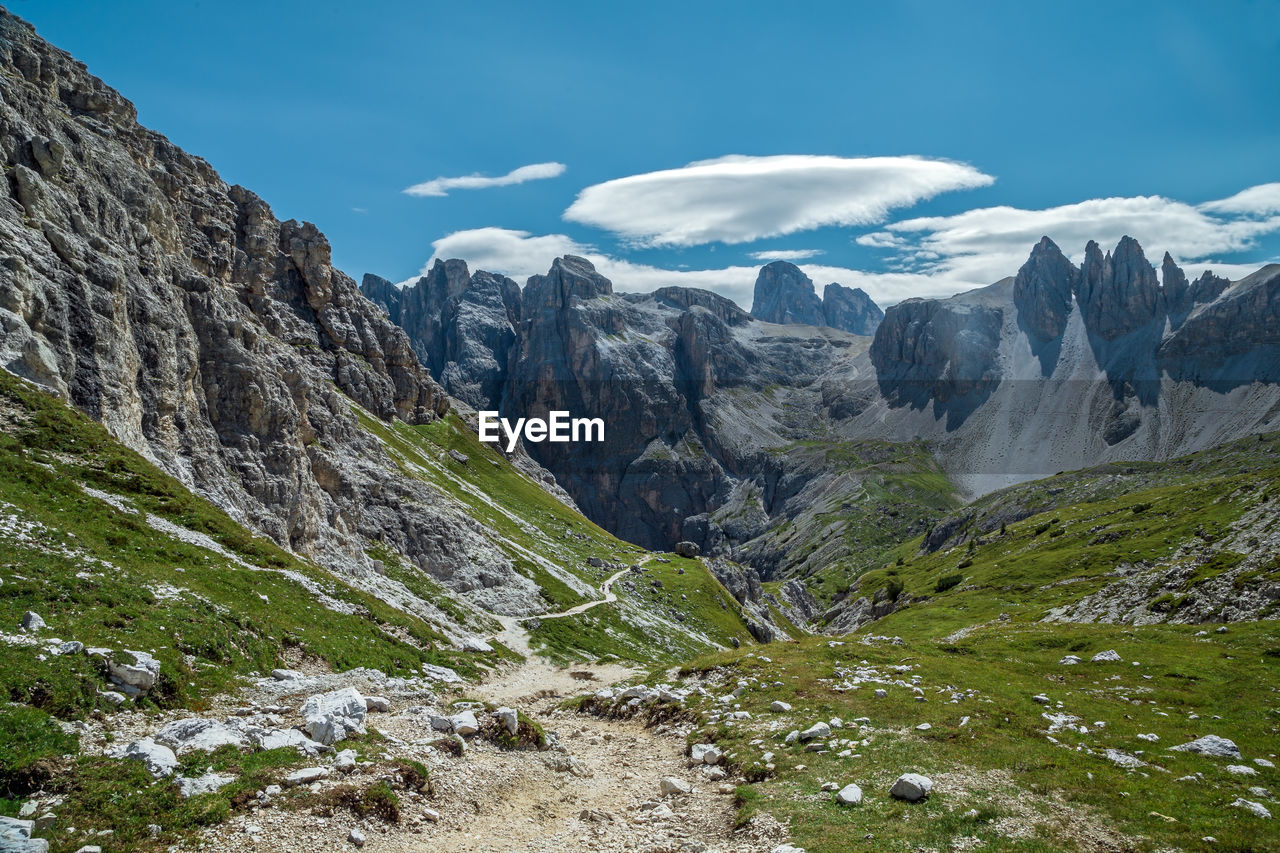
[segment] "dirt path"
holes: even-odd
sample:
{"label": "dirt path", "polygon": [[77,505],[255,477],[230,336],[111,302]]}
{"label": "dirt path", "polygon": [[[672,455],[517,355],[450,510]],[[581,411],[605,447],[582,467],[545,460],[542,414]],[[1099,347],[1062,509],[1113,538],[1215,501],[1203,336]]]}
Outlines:
{"label": "dirt path", "polygon": [[[376,853],[549,853],[566,850],[575,853],[766,853],[786,838],[784,830],[767,819],[735,831],[733,781],[713,781],[699,768],[690,768],[684,754],[687,729],[660,727],[649,729],[634,721],[607,720],[560,709],[561,699],[631,677],[635,671],[622,665],[586,665],[572,669],[554,665],[532,654],[522,618],[506,617],[497,639],[526,657],[523,662],[493,674],[483,683],[459,688],[459,695],[518,708],[541,725],[557,748],[546,751],[505,751],[474,737],[461,757],[453,757],[430,747],[439,735],[430,729],[429,716],[411,708],[397,709],[373,719],[392,753],[428,763],[431,773],[431,794],[403,794],[400,821],[395,825],[338,811],[329,819],[306,812],[269,808],[237,817],[204,836],[204,851],[252,850],[279,853],[317,849],[355,849],[347,837],[354,827],[366,835],[364,850]],[[617,600],[610,588],[626,569],[603,582],[600,599],[538,619],[559,618]],[[690,783],[692,793],[662,796],[661,779],[674,776]],[[442,709],[455,697],[445,694],[438,698]]]}

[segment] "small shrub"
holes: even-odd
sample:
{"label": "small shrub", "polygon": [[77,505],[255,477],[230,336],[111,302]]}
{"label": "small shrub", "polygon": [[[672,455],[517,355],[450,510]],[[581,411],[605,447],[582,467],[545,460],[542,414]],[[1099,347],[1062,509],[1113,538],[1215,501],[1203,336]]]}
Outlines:
{"label": "small shrub", "polygon": [[[958,573],[941,576],[936,582],[934,588],[936,593],[942,593],[958,585],[964,577]],[[959,567],[964,568],[964,563]]]}

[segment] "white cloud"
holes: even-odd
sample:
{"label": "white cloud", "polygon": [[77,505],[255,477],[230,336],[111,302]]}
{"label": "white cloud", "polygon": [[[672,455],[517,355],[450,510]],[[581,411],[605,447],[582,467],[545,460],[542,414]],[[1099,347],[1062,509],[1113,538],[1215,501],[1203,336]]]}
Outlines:
{"label": "white cloud", "polygon": [[408,187],[403,192],[408,195],[422,197],[440,197],[447,196],[450,190],[472,190],[520,184],[530,181],[557,177],[565,172],[566,166],[558,161],[526,165],[515,169],[505,175],[489,177],[478,174],[455,177],[440,177]]}
{"label": "white cloud", "polygon": [[816,155],[730,156],[695,162],[680,168],[634,175],[586,187],[564,214],[565,219],[606,229],[643,246],[689,246],[716,242],[739,243],[832,225],[866,225],[883,221],[891,209],[909,206],[943,192],[989,185],[995,179],[964,163],[910,156],[850,158]]}
{"label": "white cloud", "polygon": [[809,259],[824,254],[824,250],[818,249],[802,249],[790,250],[781,249],[752,252],[748,254],[751,258],[765,262],[779,260],[793,261]]}
{"label": "white cloud", "polygon": [[1136,238],[1156,265],[1166,250],[1192,271],[1211,267],[1239,274],[1242,269],[1257,269],[1257,265],[1209,264],[1206,258],[1255,248],[1257,237],[1280,230],[1280,185],[1270,184],[1248,189],[1228,199],[1195,205],[1158,196],[1095,199],[1039,210],[1022,209],[1004,206],[976,209],[946,217],[922,217],[891,223],[882,231],[865,234],[855,240],[861,245],[891,250],[891,264],[904,272],[921,273],[948,284],[953,291],[988,284],[1015,272],[1025,260],[1031,246],[1042,236],[1049,235],[1072,260],[1080,261],[1086,242],[1096,240],[1105,250],[1111,248],[1126,234]]}

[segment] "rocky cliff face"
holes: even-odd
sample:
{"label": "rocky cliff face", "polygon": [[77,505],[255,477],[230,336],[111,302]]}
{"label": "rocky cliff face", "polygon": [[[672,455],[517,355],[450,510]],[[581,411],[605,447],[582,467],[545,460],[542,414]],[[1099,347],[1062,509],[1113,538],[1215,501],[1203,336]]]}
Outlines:
{"label": "rocky cliff face", "polygon": [[884,316],[884,312],[859,288],[848,288],[836,283],[828,284],[820,301],[812,280],[794,264],[784,261],[774,261],[760,269],[755,285],[751,315],[766,322],[781,324],[799,324],[830,327],[861,335],[872,335]]}
{"label": "rocky cliff face", "polygon": [[[449,399],[416,357],[408,336],[360,293],[353,281],[331,265],[329,244],[313,224],[276,220],[267,204],[248,190],[224,183],[208,164],[137,124],[134,107],[66,54],[44,43],[28,25],[0,10],[0,151],[6,180],[0,218],[0,366],[51,389],[106,425],[115,435],[256,530],[338,572],[370,577],[369,542],[379,543],[458,590],[484,589],[496,601],[505,587],[527,603],[537,588],[518,574],[484,529],[434,489],[404,476],[378,440],[360,427],[355,407],[384,422],[431,423],[449,411]],[[446,294],[458,283],[446,265],[440,286]],[[473,350],[448,351],[467,364]],[[452,329],[472,330],[440,314]]]}
{"label": "rocky cliff face", "polygon": [[1073,295],[1079,287],[1080,272],[1048,237],[1044,237],[1033,249],[1028,260],[1018,272],[1014,282],[1013,299],[1021,319],[1030,335],[1041,341],[1048,341],[1059,337],[1064,331],[1073,306]]}

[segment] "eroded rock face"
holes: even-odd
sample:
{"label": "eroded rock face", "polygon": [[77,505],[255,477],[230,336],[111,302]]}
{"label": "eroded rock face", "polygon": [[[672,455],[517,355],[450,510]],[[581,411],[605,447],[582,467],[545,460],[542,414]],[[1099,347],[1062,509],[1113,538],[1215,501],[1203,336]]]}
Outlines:
{"label": "eroded rock face", "polygon": [[0,61],[7,81],[0,91],[0,155],[10,176],[8,204],[0,205],[0,366],[52,390],[104,424],[117,437],[252,528],[332,569],[360,577],[371,570],[363,549],[368,540],[380,541],[459,590],[475,583],[476,566],[515,585],[526,584],[476,523],[424,485],[404,478],[373,436],[358,427],[355,404],[379,419],[424,424],[447,413],[450,400],[417,358],[407,335],[362,295],[350,278],[332,266],[328,241],[312,224],[277,220],[266,203],[245,188],[225,184],[208,164],[137,124],[133,106],[65,53],[43,42],[26,23],[0,10]]}
{"label": "eroded rock face", "polygon": [[760,270],[755,285],[751,314],[758,319],[768,322],[786,324],[824,325],[822,305],[815,291],[813,283],[796,265],[785,261],[775,261],[766,265]]}
{"label": "eroded rock face", "polygon": [[1106,341],[1112,341],[1143,326],[1164,320],[1164,302],[1154,268],[1146,259],[1141,247],[1132,237],[1124,236],[1112,253],[1103,254],[1095,241],[1088,242],[1076,290],[1076,297],[1086,328]]}
{"label": "eroded rock face", "polygon": [[1027,262],[1020,268],[1014,281],[1013,300],[1018,309],[1020,318],[1029,333],[1042,341],[1051,341],[1063,333],[1072,309],[1073,293],[1078,285],[1079,271],[1065,256],[1054,242],[1045,236],[1033,249]]}
{"label": "eroded rock face", "polygon": [[837,283],[829,283],[824,290],[822,304],[824,325],[860,335],[873,335],[885,316],[883,311],[861,288],[849,288]]}
{"label": "eroded rock face", "polygon": [[1001,372],[998,356],[1003,310],[966,301],[960,296],[944,301],[911,299],[890,307],[869,351],[883,393],[887,399],[920,405],[929,400],[944,402],[976,392],[987,393],[1000,382]]}

